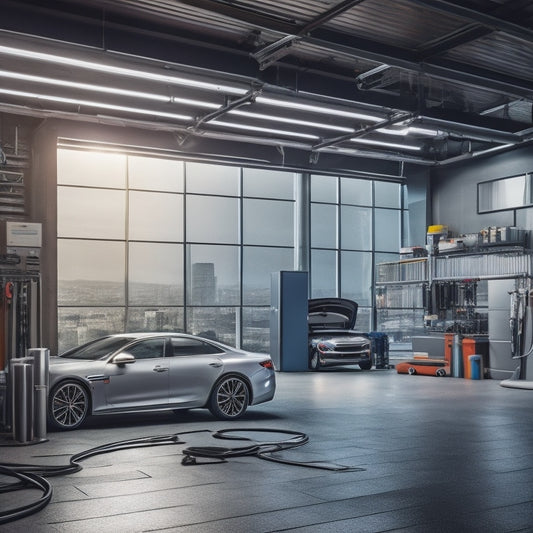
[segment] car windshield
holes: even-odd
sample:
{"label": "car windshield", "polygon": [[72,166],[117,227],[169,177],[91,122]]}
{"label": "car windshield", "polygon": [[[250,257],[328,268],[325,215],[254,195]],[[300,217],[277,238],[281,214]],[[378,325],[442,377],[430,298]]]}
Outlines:
{"label": "car windshield", "polygon": [[60,355],[59,357],[86,360],[96,360],[106,356],[114,352],[124,346],[132,340],[132,338],[126,337],[105,337],[90,342],[78,347],[73,348]]}

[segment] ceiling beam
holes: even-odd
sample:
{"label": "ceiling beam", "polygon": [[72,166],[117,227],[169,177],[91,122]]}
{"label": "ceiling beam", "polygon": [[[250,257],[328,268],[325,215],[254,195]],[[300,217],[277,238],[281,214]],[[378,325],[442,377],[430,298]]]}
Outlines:
{"label": "ceiling beam", "polygon": [[274,42],[259,48],[252,55],[260,64],[260,69],[264,70],[277,61],[290,53],[290,49],[292,45],[299,41],[299,37],[305,35],[309,34],[314,30],[366,0],[346,0],[319,15],[309,22],[303,25],[296,31],[294,35],[288,35]]}
{"label": "ceiling beam", "polygon": [[[516,97],[532,98],[531,81],[516,78],[508,82],[507,78],[493,71],[477,69],[476,75],[471,75],[472,66],[465,64],[449,64],[445,67],[426,60],[426,55],[383,44],[372,40],[359,38],[322,28],[320,24],[315,27],[312,35],[299,34],[301,26],[275,23],[270,23],[266,18],[248,10],[212,0],[183,0],[184,2],[235,18],[242,21],[251,22],[255,20],[257,24],[272,31],[279,31],[285,34],[285,42],[288,38],[291,43],[283,42],[286,50],[274,48],[269,52],[276,54],[275,61],[266,63],[263,67],[269,66],[288,53],[292,43],[291,36],[298,37],[299,42],[308,43],[322,49],[372,61],[407,70],[440,77],[439,72],[445,72],[446,79],[454,82],[470,84],[474,86],[499,92],[507,92]],[[428,8],[463,18],[468,22],[480,24],[533,42],[533,30],[510,21],[503,20],[493,15],[481,13],[446,0],[408,0]],[[287,31],[290,25],[292,31]]]}
{"label": "ceiling beam", "polygon": [[[485,26],[476,22],[472,22],[448,34],[417,47],[417,51],[420,57],[426,60],[433,56],[444,53],[450,50],[488,35],[494,31],[492,27]],[[494,17],[502,18],[511,22],[515,22],[516,17],[518,20],[523,8],[530,5],[531,0],[511,0],[491,10],[489,14]]]}
{"label": "ceiling beam", "polygon": [[323,34],[319,37],[305,37],[305,42],[318,47],[350,56],[399,68],[404,70],[426,74],[452,82],[469,84],[482,89],[508,93],[516,97],[531,98],[533,93],[531,81],[517,78],[511,78],[492,71],[477,68],[474,75],[472,65],[453,62],[444,63],[436,60],[429,61],[419,60],[416,53],[395,47],[386,46],[376,42],[351,36],[344,39],[344,42],[337,42],[333,40],[334,36]]}
{"label": "ceiling beam", "polygon": [[408,0],[412,3],[449,15],[453,15],[472,23],[480,24],[494,31],[499,31],[527,41],[533,42],[533,30],[527,27],[510,20],[506,20],[502,15],[506,13],[505,4],[501,5],[501,10],[495,14],[491,13],[486,13],[464,6],[464,2],[459,4],[449,0]]}

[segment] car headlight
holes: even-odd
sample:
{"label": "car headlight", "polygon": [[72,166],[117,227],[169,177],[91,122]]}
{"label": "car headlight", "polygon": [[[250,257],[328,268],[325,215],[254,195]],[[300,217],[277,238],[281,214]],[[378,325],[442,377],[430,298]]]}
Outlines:
{"label": "car headlight", "polygon": [[331,343],[323,342],[319,342],[317,346],[318,350],[322,352],[326,352],[330,351],[334,349],[333,345]]}

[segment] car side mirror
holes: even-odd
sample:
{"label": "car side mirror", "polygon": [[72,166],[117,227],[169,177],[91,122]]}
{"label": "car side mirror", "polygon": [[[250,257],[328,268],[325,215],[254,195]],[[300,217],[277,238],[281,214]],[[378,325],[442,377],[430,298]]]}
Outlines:
{"label": "car side mirror", "polygon": [[113,358],[112,363],[119,365],[122,365],[134,363],[136,360],[134,356],[128,353],[124,352],[118,354]]}

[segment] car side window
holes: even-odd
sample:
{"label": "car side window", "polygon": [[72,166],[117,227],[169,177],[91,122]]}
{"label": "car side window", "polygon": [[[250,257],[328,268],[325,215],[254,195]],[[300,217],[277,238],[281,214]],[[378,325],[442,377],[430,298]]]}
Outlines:
{"label": "car side window", "polygon": [[224,351],[215,346],[197,339],[175,337],[171,339],[171,355],[176,356],[224,353],[222,352]]}
{"label": "car side window", "polygon": [[141,341],[130,347],[126,349],[126,352],[131,354],[137,359],[147,359],[160,358],[164,356],[165,338],[159,338],[157,339],[149,339]]}

